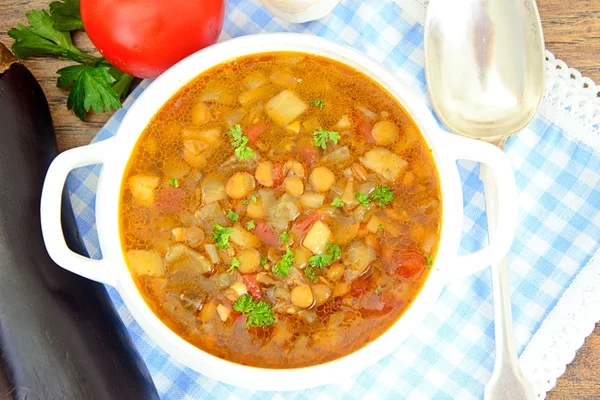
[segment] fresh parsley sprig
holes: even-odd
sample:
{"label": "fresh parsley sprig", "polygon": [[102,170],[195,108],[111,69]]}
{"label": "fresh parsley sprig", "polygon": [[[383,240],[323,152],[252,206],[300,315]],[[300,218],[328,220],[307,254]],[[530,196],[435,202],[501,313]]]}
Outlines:
{"label": "fresh parsley sprig", "polygon": [[248,138],[242,131],[240,124],[236,124],[230,128],[230,130],[226,132],[226,134],[232,136],[232,140],[231,145],[235,148],[234,153],[239,160],[243,160],[252,157],[254,153],[251,148],[247,147]]}
{"label": "fresh parsley sprig", "polygon": [[287,247],[286,252],[282,258],[273,268],[273,272],[277,275],[281,277],[286,277],[289,273],[290,268],[294,264],[295,260],[295,256],[293,252]]}
{"label": "fresh parsley sprig", "polygon": [[57,71],[59,75],[57,86],[61,88],[71,87],[67,103],[68,109],[73,109],[75,113],[81,120],[85,120],[86,113],[92,108],[95,112],[106,112],[122,107],[120,98],[126,95],[134,77],[118,70],[102,57],[95,57],[78,49],[72,41],[71,32],[75,30],[83,30],[80,14],[78,0],[53,1],[50,5],[50,14],[45,10],[33,10],[26,15],[30,28],[20,24],[6,32],[16,41],[12,46],[13,53],[20,59],[26,59],[37,56],[54,56],[76,62],[78,65],[68,66]]}
{"label": "fresh parsley sprig", "polygon": [[254,302],[250,294],[247,294],[237,299],[233,306],[234,310],[241,312],[247,317],[246,328],[254,327],[268,327],[275,323],[276,319],[272,310],[268,303],[262,301]]}
{"label": "fresh parsley sprig", "polygon": [[329,131],[319,128],[318,130],[314,131],[313,135],[313,139],[316,147],[318,148],[327,149],[327,141],[331,141],[336,145],[340,139],[340,133],[333,131]]}
{"label": "fresh parsley sprig", "polygon": [[327,253],[323,254],[319,254],[311,256],[308,261],[311,266],[315,268],[323,268],[329,266],[332,262],[341,257],[341,248],[337,245],[333,243],[328,243],[326,247]]}
{"label": "fresh parsley sprig", "polygon": [[388,185],[377,185],[376,189],[369,196],[371,200],[377,201],[380,207],[384,207],[392,203],[395,197],[393,192]]}
{"label": "fresh parsley sprig", "polygon": [[230,248],[229,237],[233,231],[233,228],[225,228],[218,224],[213,224],[213,231],[211,235],[212,240],[214,240],[215,244],[218,249],[225,249]]}

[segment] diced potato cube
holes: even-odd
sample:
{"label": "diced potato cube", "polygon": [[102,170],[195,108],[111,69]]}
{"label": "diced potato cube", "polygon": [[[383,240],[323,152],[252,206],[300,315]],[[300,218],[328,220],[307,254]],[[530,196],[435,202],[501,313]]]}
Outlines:
{"label": "diced potato cube", "polygon": [[203,125],[205,123],[210,119],[210,112],[207,107],[203,102],[199,102],[192,107],[191,114],[192,123],[197,126]]}
{"label": "diced potato cube", "polygon": [[238,100],[241,105],[245,107],[253,104],[265,97],[271,94],[273,90],[267,85],[261,86],[251,90],[244,92],[240,94]]}
{"label": "diced potato cube", "polygon": [[340,131],[348,129],[351,127],[351,123],[349,118],[347,115],[343,115],[334,127],[335,130]]}
{"label": "diced potato cube", "polygon": [[256,203],[252,202],[252,201],[248,204],[247,209],[247,214],[249,218],[254,219],[263,219],[266,217],[267,213],[265,208],[263,207],[262,202],[259,198]]}
{"label": "diced potato cube", "polygon": [[393,143],[397,141],[399,136],[398,131],[398,127],[393,122],[389,121],[378,121],[373,127],[371,133],[376,143],[382,145],[388,145]]}
{"label": "diced potato cube", "polygon": [[249,74],[245,77],[243,81],[243,85],[247,90],[251,90],[256,88],[260,86],[265,83],[267,79],[266,78],[262,73],[258,71],[254,71]]}
{"label": "diced potato cube", "polygon": [[304,268],[308,263],[308,261],[311,256],[311,254],[309,250],[302,246],[298,246],[300,247],[297,247],[292,250],[294,254],[295,258],[294,266],[299,269],[304,269]]}
{"label": "diced potato cube", "polygon": [[135,275],[145,275],[157,277],[163,277],[165,273],[165,268],[162,260],[159,254],[153,251],[143,250],[129,250],[126,255],[129,267]]}
{"label": "diced potato cube", "polygon": [[329,190],[333,185],[335,181],[335,176],[332,171],[325,167],[317,167],[310,173],[309,180],[313,187],[319,192],[325,192]]}
{"label": "diced potato cube", "polygon": [[305,128],[305,130],[309,132],[313,132],[322,127],[317,117],[313,116],[309,118],[301,125]]}
{"label": "diced potato cube", "polygon": [[286,126],[299,117],[309,107],[293,90],[286,89],[267,102],[265,106],[265,111],[269,117],[282,126]]}
{"label": "diced potato cube", "polygon": [[256,236],[245,229],[238,223],[236,223],[233,228],[233,230],[229,237],[232,242],[237,245],[244,248],[255,248],[260,247],[261,243],[257,236]]}
{"label": "diced potato cube", "polygon": [[221,130],[217,128],[207,129],[204,130],[192,129],[187,128],[182,131],[182,136],[184,140],[199,140],[203,142],[212,147],[219,145],[222,141],[221,134]]}
{"label": "diced potato cube", "polygon": [[287,130],[296,134],[299,134],[300,130],[300,122],[297,120],[293,122],[286,127]]}
{"label": "diced potato cube", "polygon": [[320,207],[324,204],[325,195],[320,193],[312,192],[306,192],[301,195],[298,199],[301,205],[307,208],[315,209]]}
{"label": "diced potato cube", "polygon": [[330,241],[331,235],[331,231],[326,224],[321,221],[316,221],[312,226],[304,238],[303,245],[310,250],[315,254],[321,254],[325,252],[327,243]]}
{"label": "diced potato cube", "polygon": [[384,148],[376,147],[368,152],[360,158],[361,163],[367,168],[381,175],[386,179],[390,181],[396,180],[407,165],[407,162],[401,157]]}
{"label": "diced potato cube", "polygon": [[245,284],[241,282],[236,282],[230,286],[230,289],[239,297],[244,295],[247,294],[247,288]]}
{"label": "diced potato cube", "polygon": [[134,199],[135,199],[138,204],[149,208],[153,205],[155,194],[155,189],[160,185],[160,178],[156,176],[152,176],[139,174],[130,177],[128,181],[130,190]]}
{"label": "diced potato cube", "polygon": [[225,186],[225,190],[228,196],[234,199],[241,199],[245,197],[252,191],[255,189],[255,178],[247,172],[235,172],[227,181]]}
{"label": "diced potato cube", "polygon": [[280,71],[274,71],[270,77],[271,82],[288,88],[292,88],[296,86],[298,82],[291,73]]}
{"label": "diced potato cube", "polygon": [[203,181],[201,185],[201,189],[202,197],[204,204],[218,201],[226,198],[225,187],[224,182],[221,176],[207,176]]}
{"label": "diced potato cube", "polygon": [[185,229],[181,227],[177,227],[177,228],[172,229],[172,236],[174,241],[177,242],[182,242],[184,238],[184,235]]}
{"label": "diced potato cube", "polygon": [[383,221],[376,215],[372,215],[366,227],[367,229],[370,233],[376,233],[379,229],[379,227],[383,225]]}
{"label": "diced potato cube", "polygon": [[255,174],[255,178],[258,183],[266,187],[271,187],[274,185],[273,172],[273,163],[270,161],[265,161],[259,163],[256,169]]}
{"label": "diced potato cube", "polygon": [[216,310],[221,320],[224,322],[228,319],[231,313],[231,309],[221,304],[219,304],[218,306],[217,304]]}
{"label": "diced potato cube", "polygon": [[210,146],[202,141],[198,140],[184,140],[183,145],[184,143],[183,159],[191,166],[195,168],[201,168],[206,165],[207,161],[206,157],[203,155],[203,151]]}

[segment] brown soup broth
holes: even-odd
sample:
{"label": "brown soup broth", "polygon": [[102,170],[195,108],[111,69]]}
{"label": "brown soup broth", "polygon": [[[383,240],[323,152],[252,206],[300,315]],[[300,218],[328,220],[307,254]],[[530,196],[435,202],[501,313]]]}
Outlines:
{"label": "brown soup broth", "polygon": [[[299,53],[282,52],[253,55],[232,60],[204,72],[179,91],[154,116],[136,144],[125,174],[120,206],[120,230],[123,249],[135,283],[150,308],[172,330],[192,344],[213,355],[237,363],[266,368],[298,368],[327,362],[351,353],[380,336],[401,316],[422,287],[437,249],[441,218],[440,184],[431,153],[413,120],[391,95],[364,74],[327,58]],[[246,293],[252,295],[254,305],[263,300],[275,319],[247,328],[248,314],[234,309],[234,304]],[[228,132],[238,124],[253,155],[240,161]],[[215,247],[215,224],[231,230],[223,250]],[[290,251],[294,259],[286,274],[273,271]],[[315,146],[315,131],[325,138],[326,149]],[[331,249],[336,246],[342,251],[339,259]],[[324,262],[314,266],[316,254]]]}

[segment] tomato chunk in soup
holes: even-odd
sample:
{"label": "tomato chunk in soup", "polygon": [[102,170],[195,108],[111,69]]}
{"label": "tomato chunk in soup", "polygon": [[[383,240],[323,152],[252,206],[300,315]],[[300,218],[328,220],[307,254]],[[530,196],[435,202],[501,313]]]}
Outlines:
{"label": "tomato chunk in soup", "polygon": [[131,273],[148,306],[174,332],[201,349],[226,360],[257,367],[294,368],[328,362],[359,349],[383,333],[403,314],[422,286],[435,257],[438,242],[441,213],[439,182],[430,150],[407,112],[382,88],[365,75],[329,59],[298,53],[266,53],[232,60],[203,73],[177,93],[152,119],[135,147],[126,172],[120,203],[122,247]]}

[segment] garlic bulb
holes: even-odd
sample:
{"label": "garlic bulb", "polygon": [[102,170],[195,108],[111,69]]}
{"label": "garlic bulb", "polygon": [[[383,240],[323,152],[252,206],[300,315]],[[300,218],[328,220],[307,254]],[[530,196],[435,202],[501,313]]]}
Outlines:
{"label": "garlic bulb", "polygon": [[293,23],[301,23],[320,19],[328,15],[335,7],[338,4],[339,0],[261,0],[267,9],[277,17]]}

